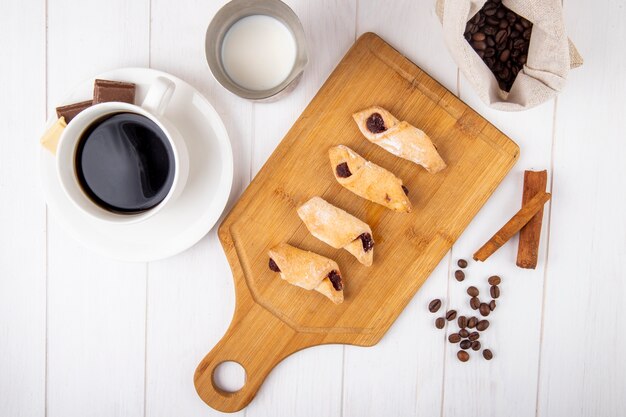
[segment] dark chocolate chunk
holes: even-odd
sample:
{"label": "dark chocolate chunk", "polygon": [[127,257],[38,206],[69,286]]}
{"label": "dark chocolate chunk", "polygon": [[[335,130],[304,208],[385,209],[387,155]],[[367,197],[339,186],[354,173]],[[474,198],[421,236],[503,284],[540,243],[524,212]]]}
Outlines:
{"label": "dark chocolate chunk", "polygon": [[275,272],[281,272],[281,270],[280,269],[272,258],[269,258],[269,269]]}
{"label": "dark chocolate chunk", "polygon": [[367,233],[362,234],[357,237],[361,239],[364,251],[367,252],[371,250],[373,248],[374,244],[371,234]]}
{"label": "dark chocolate chunk", "polygon": [[351,176],[352,174],[349,169],[348,164],[345,162],[338,164],[336,168],[336,173],[338,177],[342,178],[346,178]]}
{"label": "dark chocolate chunk", "polygon": [[369,131],[375,134],[383,132],[387,130],[386,126],[385,126],[383,117],[378,113],[372,113],[366,121],[366,125]]}
{"label": "dark chocolate chunk", "polygon": [[93,103],[96,104],[106,102],[125,102],[130,104],[134,104],[135,94],[135,84],[123,82],[96,79],[94,85]]}
{"label": "dark chocolate chunk", "polygon": [[407,195],[408,197],[409,192],[408,188],[406,186],[402,185],[402,188],[406,196]]}
{"label": "dark chocolate chunk", "polygon": [[328,275],[328,277],[332,284],[334,289],[338,291],[342,290],[343,288],[342,280],[340,275],[334,270],[332,270]]}
{"label": "dark chocolate chunk", "polygon": [[64,117],[66,123],[68,123],[77,115],[82,111],[89,107],[93,105],[93,100],[84,101],[62,106],[56,108],[57,118]]}

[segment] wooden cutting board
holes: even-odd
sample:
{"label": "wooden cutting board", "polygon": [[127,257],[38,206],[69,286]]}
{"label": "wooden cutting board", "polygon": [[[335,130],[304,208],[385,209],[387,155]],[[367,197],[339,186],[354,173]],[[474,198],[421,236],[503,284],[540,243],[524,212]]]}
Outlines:
{"label": "wooden cutting board", "polygon": [[[219,236],[233,272],[236,292],[236,306],[232,323],[224,336],[198,366],[193,379],[198,393],[210,407],[227,412],[239,411],[249,403],[270,371],[285,357],[306,347],[330,343],[370,346],[378,342],[512,167],[520,154],[518,146],[483,118],[376,35],[368,32],[359,38],[299,118],[219,228]],[[373,105],[379,105],[387,109],[399,119],[408,121],[429,134],[449,167],[434,176],[413,163],[393,156],[364,138],[351,117],[352,113]],[[410,190],[413,211],[409,214],[393,212],[359,197],[339,185],[334,178],[328,157],[328,148],[344,143],[366,158],[396,174]],[[311,236],[295,212],[298,205],[318,195],[371,225],[376,243],[373,266],[366,268],[346,251],[334,249]],[[283,241],[338,261],[345,283],[345,303],[336,306],[321,294],[291,286],[268,268],[268,249]],[[242,390],[232,393],[221,390],[213,381],[214,368],[224,361],[236,361],[246,369],[246,382]]]}

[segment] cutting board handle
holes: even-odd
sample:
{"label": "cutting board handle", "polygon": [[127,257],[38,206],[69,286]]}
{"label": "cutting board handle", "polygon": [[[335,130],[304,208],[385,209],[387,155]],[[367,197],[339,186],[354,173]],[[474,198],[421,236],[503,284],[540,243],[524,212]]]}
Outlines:
{"label": "cutting board handle", "polygon": [[[298,342],[297,333],[278,318],[254,302],[251,307],[243,313],[238,307],[229,328],[224,336],[199,364],[194,375],[194,382],[198,395],[211,407],[223,412],[236,412],[245,407],[253,398],[268,374],[282,359],[303,347]],[[213,378],[216,367],[226,361],[233,361],[238,363],[246,370],[246,378],[244,386],[238,391],[234,392],[225,391],[216,385]]]}

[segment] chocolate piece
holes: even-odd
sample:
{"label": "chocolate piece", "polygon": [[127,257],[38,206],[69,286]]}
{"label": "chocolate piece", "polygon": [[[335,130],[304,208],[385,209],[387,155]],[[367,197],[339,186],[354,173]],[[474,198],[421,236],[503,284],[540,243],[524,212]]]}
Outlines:
{"label": "chocolate piece", "polygon": [[365,252],[369,251],[373,248],[374,244],[371,234],[367,233],[362,233],[364,234],[359,235],[359,237],[362,241],[363,248]]}
{"label": "chocolate piece", "polygon": [[272,258],[270,258],[269,261],[269,269],[275,272],[281,272],[281,270],[280,269]]}
{"label": "chocolate piece", "polygon": [[337,176],[341,178],[346,178],[351,176],[352,174],[349,169],[348,164],[344,162],[337,165],[336,170]]}
{"label": "chocolate piece", "polygon": [[341,276],[334,270],[332,270],[328,275],[328,277],[332,284],[335,290],[339,291],[343,289],[343,285],[342,283]]}
{"label": "chocolate piece", "polygon": [[123,82],[96,79],[94,85],[93,104],[96,104],[106,102],[125,102],[130,104],[134,104],[135,94],[135,84]]}
{"label": "chocolate piece", "polygon": [[74,117],[87,108],[93,105],[93,100],[87,100],[85,101],[79,102],[63,106],[57,107],[56,109],[57,117],[59,118],[64,117],[66,123],[69,123]]}
{"label": "chocolate piece", "polygon": [[408,197],[409,192],[408,188],[405,186],[403,185],[401,186],[406,196],[407,195]]}
{"label": "chocolate piece", "polygon": [[382,117],[379,113],[372,113],[366,121],[366,126],[369,131],[375,134],[383,132],[387,130],[387,129],[384,123],[384,119]]}

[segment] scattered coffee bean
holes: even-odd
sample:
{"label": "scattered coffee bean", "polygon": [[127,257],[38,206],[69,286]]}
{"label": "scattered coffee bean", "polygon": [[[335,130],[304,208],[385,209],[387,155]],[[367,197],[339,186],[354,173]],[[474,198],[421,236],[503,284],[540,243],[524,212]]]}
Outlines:
{"label": "scattered coffee bean", "polygon": [[468,328],[475,328],[477,326],[478,320],[476,317],[472,317],[468,319]]}
{"label": "scattered coffee bean", "polygon": [[477,310],[480,306],[480,300],[476,297],[472,297],[470,300],[470,306],[473,310]]}
{"label": "scattered coffee bean", "polygon": [[479,307],[479,311],[482,316],[488,316],[491,310],[490,311],[489,305],[485,303],[481,303]]}
{"label": "scattered coffee bean", "polygon": [[464,259],[459,259],[457,263],[457,264],[459,267],[464,269],[465,268],[468,266],[468,262]]}
{"label": "scattered coffee bean", "polygon": [[463,329],[467,327],[467,323],[468,321],[466,317],[464,316],[459,316],[457,323],[458,323],[459,328]]}
{"label": "scattered coffee bean", "polygon": [[500,291],[498,286],[494,285],[495,286],[491,286],[490,290],[490,294],[492,298],[496,299],[499,298],[500,294]]}
{"label": "scattered coffee bean", "polygon": [[445,325],[445,319],[442,317],[440,317],[435,320],[435,324],[436,328],[441,329],[443,329]]}
{"label": "scattered coffee bean", "polygon": [[495,310],[496,306],[496,302],[495,300],[491,300],[489,304],[489,307],[491,311]]}
{"label": "scattered coffee bean", "polygon": [[476,287],[472,286],[471,286],[467,288],[467,293],[472,297],[478,297],[479,293],[479,291]]}
{"label": "scattered coffee bean", "polygon": [[476,351],[480,350],[481,346],[481,344],[478,340],[471,342],[471,349],[475,351]]}
{"label": "scattered coffee bean", "polygon": [[470,341],[475,341],[479,339],[480,338],[480,334],[477,332],[471,332],[468,337]]}
{"label": "scattered coffee bean", "polygon": [[457,281],[461,282],[462,281],[465,279],[465,274],[464,272],[460,270],[456,270],[454,274]]}
{"label": "scattered coffee bean", "polygon": [[476,329],[479,331],[485,331],[489,326],[489,321],[485,319],[486,320],[480,320],[476,325]]}
{"label": "scattered coffee bean", "polygon": [[499,276],[495,275],[488,278],[488,283],[491,285],[498,285],[501,283],[501,279]]}
{"label": "scattered coffee bean", "polygon": [[449,310],[446,314],[446,319],[449,321],[451,321],[455,319],[457,315],[457,314],[456,310]]}
{"label": "scattered coffee bean", "polygon": [[[482,9],[472,17],[466,26],[464,36],[495,76],[501,89],[508,92],[511,88],[517,75],[526,62],[532,30],[532,23],[512,11],[502,4],[501,0],[487,0]],[[496,51],[498,52],[497,59],[493,59]]]}
{"label": "scattered coffee bean", "polygon": [[429,304],[428,308],[431,313],[436,313],[440,308],[442,304],[441,300],[439,299],[433,299]]}
{"label": "scattered coffee bean", "polygon": [[449,335],[448,339],[450,343],[458,343],[460,342],[462,338],[461,337],[458,333],[454,333]]}
{"label": "scattered coffee bean", "polygon": [[471,346],[471,341],[470,341],[466,339],[461,341],[460,344],[461,349],[465,350],[470,348]]}
{"label": "scattered coffee bean", "polygon": [[[468,361],[470,357],[468,353],[462,350],[461,350],[457,352],[457,358],[462,362],[466,362]],[[484,353],[483,354],[484,356]]]}
{"label": "scattered coffee bean", "polygon": [[470,333],[469,332],[467,329],[462,329],[459,331],[459,335],[463,338],[468,338]]}
{"label": "scattered coffee bean", "polygon": [[491,360],[493,358],[493,354],[490,349],[486,349],[481,353],[483,353],[483,357],[487,360]]}

